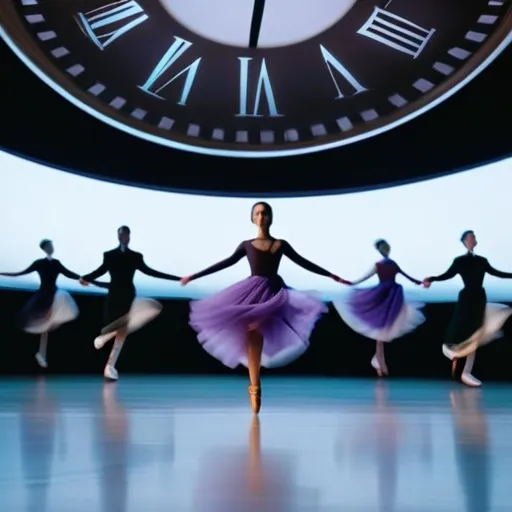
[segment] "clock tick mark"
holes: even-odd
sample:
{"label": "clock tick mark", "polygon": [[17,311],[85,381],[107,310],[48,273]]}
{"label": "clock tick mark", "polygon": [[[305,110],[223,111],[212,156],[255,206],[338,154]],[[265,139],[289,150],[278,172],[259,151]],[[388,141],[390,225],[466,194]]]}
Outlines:
{"label": "clock tick mark", "polygon": [[147,114],[147,111],[144,110],[140,108],[136,108],[131,112],[131,116],[139,120],[143,120]]}
{"label": "clock tick mark", "polygon": [[402,107],[408,103],[408,101],[400,95],[398,94],[394,94],[387,99],[390,103],[398,108]]}
{"label": "clock tick mark", "polygon": [[45,19],[43,15],[39,14],[33,14],[31,15],[26,15],[25,18],[26,19],[28,23],[33,24],[41,23],[45,21]]}
{"label": "clock tick mark", "polygon": [[433,69],[446,76],[448,76],[452,73],[453,73],[455,69],[451,66],[447,64],[440,62],[435,62],[433,66]]}
{"label": "clock tick mark", "polygon": [[51,51],[52,56],[57,59],[59,59],[65,56],[70,54],[69,50],[66,48],[61,46],[52,50]]}
{"label": "clock tick mark", "polygon": [[248,143],[248,132],[245,130],[238,130],[236,133],[236,139],[235,139],[237,143]]}
{"label": "clock tick mark", "polygon": [[212,139],[221,141],[224,140],[224,135],[225,137],[224,130],[219,128],[215,128],[212,133]]}
{"label": "clock tick mark", "polygon": [[196,124],[189,124],[187,131],[187,135],[193,137],[198,137],[200,133],[200,126]]}
{"label": "clock tick mark", "polygon": [[468,31],[466,35],[465,34],[465,39],[475,42],[481,43],[482,42],[486,39],[487,35],[479,32],[473,31]]}
{"label": "clock tick mark", "polygon": [[97,96],[99,95],[106,90],[106,86],[100,83],[96,83],[96,84],[89,88],[88,91],[91,94],[95,96]]}
{"label": "clock tick mark", "polygon": [[482,24],[491,25],[495,23],[498,19],[498,17],[494,15],[481,15],[478,20],[478,23]]}
{"label": "clock tick mark", "polygon": [[415,83],[414,81],[413,87],[419,91],[425,93],[432,89],[434,86],[434,84],[427,80],[423,78],[418,79]]}
{"label": "clock tick mark", "polygon": [[456,47],[454,47],[448,51],[448,54],[458,59],[459,60],[466,60],[472,53],[462,48]]}
{"label": "clock tick mark", "polygon": [[345,132],[350,130],[353,129],[353,125],[349,118],[347,117],[337,118],[336,122],[341,131]]}
{"label": "clock tick mark", "polygon": [[43,31],[45,32],[41,32],[37,33],[37,37],[42,41],[46,41],[51,40],[57,37],[57,34],[53,31]]}
{"label": "clock tick mark", "polygon": [[360,114],[361,118],[366,122],[369,122],[379,118],[379,115],[375,109],[367,109],[369,110],[362,111]]}
{"label": "clock tick mark", "polygon": [[275,138],[274,131],[268,130],[264,130],[260,132],[260,137],[261,143],[267,144],[271,144],[275,142]]}
{"label": "clock tick mark", "polygon": [[327,135],[327,131],[326,128],[323,124],[317,124],[312,126],[311,127],[311,131],[312,135],[318,137]]}
{"label": "clock tick mark", "polygon": [[285,141],[288,142],[297,142],[299,139],[299,132],[295,129],[289,129],[284,132]]}
{"label": "clock tick mark", "polygon": [[175,122],[173,119],[166,117],[162,117],[158,125],[158,128],[169,131],[171,129]]}
{"label": "clock tick mark", "polygon": [[127,102],[126,99],[123,98],[118,96],[119,97],[114,98],[109,104],[111,107],[116,109],[117,110],[121,109]]}
{"label": "clock tick mark", "polygon": [[21,4],[24,6],[31,6],[36,5],[38,4],[38,0],[21,0]]}
{"label": "clock tick mark", "polygon": [[84,66],[83,66],[80,64],[76,64],[66,69],[67,73],[75,77],[76,77],[83,73],[85,70]]}

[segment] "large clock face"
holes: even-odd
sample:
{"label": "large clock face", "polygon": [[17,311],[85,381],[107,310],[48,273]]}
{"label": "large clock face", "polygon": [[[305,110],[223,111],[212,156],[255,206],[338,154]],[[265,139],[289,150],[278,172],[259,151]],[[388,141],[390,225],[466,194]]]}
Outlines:
{"label": "large clock face", "polygon": [[237,156],[274,156],[300,153],[346,144],[401,124],[447,97],[486,66],[510,42],[512,7],[504,0],[120,0],[2,0],[3,37],[40,76],[81,107],[105,121],[140,137],[173,147],[213,154]]}

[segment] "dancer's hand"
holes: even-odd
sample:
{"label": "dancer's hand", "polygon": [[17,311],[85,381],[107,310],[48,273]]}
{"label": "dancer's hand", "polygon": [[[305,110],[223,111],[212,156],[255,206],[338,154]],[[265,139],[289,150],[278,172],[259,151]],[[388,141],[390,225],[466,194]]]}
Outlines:
{"label": "dancer's hand", "polygon": [[353,285],[352,284],[351,282],[339,277],[340,276],[332,275],[331,278],[335,281],[341,284],[349,285]]}
{"label": "dancer's hand", "polygon": [[426,288],[429,288],[431,286],[431,282],[427,279],[424,279],[422,283],[422,286]]}
{"label": "dancer's hand", "polygon": [[181,278],[180,282],[181,286],[185,286],[191,281],[192,277],[193,276],[188,276]]}
{"label": "dancer's hand", "polygon": [[89,284],[89,282],[84,280],[85,279],[81,278],[80,277],[79,282],[82,286],[88,286]]}

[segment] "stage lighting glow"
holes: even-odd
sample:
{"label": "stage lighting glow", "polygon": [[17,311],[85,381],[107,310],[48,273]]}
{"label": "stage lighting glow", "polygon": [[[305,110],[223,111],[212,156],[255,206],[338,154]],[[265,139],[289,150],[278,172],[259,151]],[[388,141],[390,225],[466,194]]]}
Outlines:
{"label": "stage lighting glow", "polygon": [[[38,246],[40,239],[49,238],[54,241],[57,257],[69,269],[80,274],[88,273],[101,265],[102,253],[117,246],[116,229],[127,224],[132,230],[132,248],[143,253],[147,264],[155,269],[178,275],[189,275],[229,256],[241,241],[255,237],[255,229],[248,218],[254,199],[216,197],[163,192],[110,183],[60,171],[0,152],[0,180],[4,194],[0,207],[0,234],[4,248],[0,257],[0,272],[23,270],[43,255]],[[273,236],[285,239],[303,256],[346,279],[359,279],[380,257],[373,247],[374,240],[383,237],[393,246],[391,256],[409,274],[419,279],[446,271],[453,258],[465,252],[458,238],[465,229],[475,230],[479,241],[478,253],[486,257],[496,269],[512,272],[512,239],[501,223],[512,217],[512,204],[508,195],[512,185],[512,158],[455,174],[422,182],[369,191],[326,196],[272,199],[265,198],[274,208]],[[174,298],[203,297],[249,275],[247,260],[241,260],[236,266],[194,282],[183,289],[176,283],[154,279],[137,273],[135,282],[140,295]],[[349,289],[330,280],[307,272],[284,258],[279,272],[288,284],[298,289],[319,291],[326,300],[344,296]],[[409,297],[429,302],[455,300],[462,284],[458,277],[449,282],[434,283],[428,291],[400,278]],[[485,283],[490,301],[508,301],[512,296],[512,282],[487,276]],[[5,288],[35,289],[39,282],[36,274],[15,278],[0,278],[0,286]],[[59,285],[72,292],[105,293],[95,287],[85,288],[61,276]],[[376,277],[364,284],[374,285]]]}

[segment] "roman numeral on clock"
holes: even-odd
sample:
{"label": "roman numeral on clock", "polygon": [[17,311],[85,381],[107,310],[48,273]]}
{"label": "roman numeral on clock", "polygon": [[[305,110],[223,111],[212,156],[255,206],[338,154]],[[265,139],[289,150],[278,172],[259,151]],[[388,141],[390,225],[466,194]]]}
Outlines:
{"label": "roman numeral on clock", "polygon": [[261,104],[264,96],[266,100],[268,115],[270,117],[282,117],[277,108],[275,97],[272,86],[265,59],[262,59],[260,68],[256,83],[255,99],[252,110],[249,111],[248,107],[249,99],[249,67],[250,63],[253,59],[250,57],[239,57],[240,65],[240,95],[239,112],[236,117],[264,117]]}
{"label": "roman numeral on clock", "polygon": [[[346,67],[342,64],[322,45],[320,45],[320,50],[323,58],[338,94],[336,99],[341,99],[345,97],[342,89],[348,92],[347,89],[350,90],[350,95],[358,94],[367,90],[364,86],[360,84],[356,78],[352,75]],[[342,87],[333,72],[336,71],[343,79]]]}
{"label": "roman numeral on clock", "polygon": [[140,5],[134,0],[121,0],[84,13],[78,13],[75,18],[79,26],[86,36],[101,50],[103,50],[120,37],[145,21],[149,18]]}
{"label": "roman numeral on clock", "polygon": [[419,56],[435,32],[435,29],[428,30],[401,17],[388,11],[375,7],[372,14],[357,33],[367,37],[401,52],[410,55],[415,59]]}
{"label": "roman numeral on clock", "polygon": [[144,84],[138,87],[143,91],[160,99],[165,99],[160,94],[167,86],[183,75],[185,75],[185,80],[180,97],[177,103],[178,105],[185,106],[192,88],[202,58],[198,58],[186,67],[172,75],[171,72],[173,67],[180,58],[193,44],[179,37],[175,36],[175,41],[170,47],[155,67]]}

